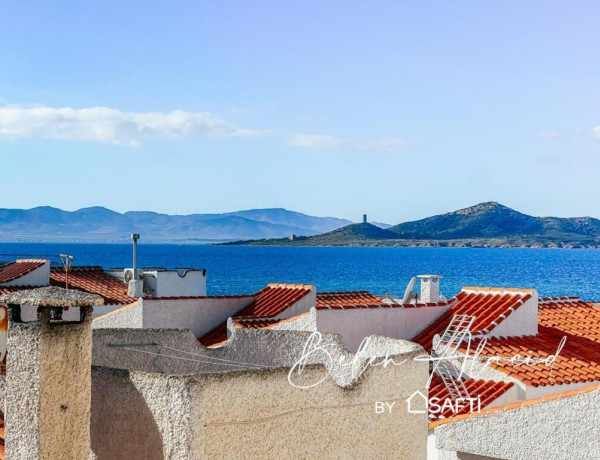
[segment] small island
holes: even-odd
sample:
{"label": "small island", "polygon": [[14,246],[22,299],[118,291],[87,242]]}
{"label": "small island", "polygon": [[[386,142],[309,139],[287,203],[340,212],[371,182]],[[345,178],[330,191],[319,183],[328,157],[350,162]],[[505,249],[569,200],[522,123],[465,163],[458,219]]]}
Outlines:
{"label": "small island", "polygon": [[569,218],[545,217],[534,217],[519,212],[495,202],[486,202],[452,212],[415,221],[400,224],[384,229],[365,221],[313,236],[292,236],[285,238],[246,240],[222,243],[226,245],[271,246],[335,246],[358,247],[462,247],[485,248],[600,248],[600,220],[591,217]]}

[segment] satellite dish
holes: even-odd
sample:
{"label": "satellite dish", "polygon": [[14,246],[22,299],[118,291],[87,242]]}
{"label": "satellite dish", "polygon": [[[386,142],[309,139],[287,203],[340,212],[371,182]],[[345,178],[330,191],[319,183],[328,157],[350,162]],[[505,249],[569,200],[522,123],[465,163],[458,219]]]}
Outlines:
{"label": "satellite dish", "polygon": [[126,270],[124,273],[124,281],[127,285],[133,278],[133,270]]}
{"label": "satellite dish", "polygon": [[408,284],[406,289],[402,300],[402,304],[408,304],[413,296],[413,292],[417,277],[413,277]]}

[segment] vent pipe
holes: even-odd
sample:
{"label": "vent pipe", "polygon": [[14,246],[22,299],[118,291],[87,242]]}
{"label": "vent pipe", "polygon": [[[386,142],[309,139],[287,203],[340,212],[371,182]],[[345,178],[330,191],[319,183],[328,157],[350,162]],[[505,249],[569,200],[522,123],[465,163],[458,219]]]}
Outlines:
{"label": "vent pipe", "polygon": [[139,274],[137,266],[137,242],[141,236],[138,234],[131,234],[131,238],[133,242],[133,275],[132,279],[128,281],[128,295],[137,298],[143,296],[143,283],[144,285],[143,277]]}
{"label": "vent pipe", "polygon": [[131,238],[133,242],[133,265],[134,279],[138,280],[137,259],[137,242],[140,238],[140,234],[132,233]]}

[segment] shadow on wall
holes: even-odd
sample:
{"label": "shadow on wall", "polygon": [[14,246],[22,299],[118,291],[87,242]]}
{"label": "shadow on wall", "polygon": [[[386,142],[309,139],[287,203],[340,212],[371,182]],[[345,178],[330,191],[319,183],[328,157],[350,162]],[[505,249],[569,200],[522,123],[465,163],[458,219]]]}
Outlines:
{"label": "shadow on wall", "polygon": [[97,460],[164,460],[163,447],[160,433],[153,416],[144,399],[130,379],[127,371],[96,367],[92,367],[91,436],[92,450]]}

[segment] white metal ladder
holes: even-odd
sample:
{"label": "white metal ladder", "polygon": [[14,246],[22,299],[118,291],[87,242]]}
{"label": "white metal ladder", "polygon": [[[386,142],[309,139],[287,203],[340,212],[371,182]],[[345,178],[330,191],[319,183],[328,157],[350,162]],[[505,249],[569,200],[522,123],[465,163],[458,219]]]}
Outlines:
{"label": "white metal ladder", "polygon": [[468,315],[462,314],[464,315],[454,315],[443,334],[440,336],[436,334],[433,341],[433,345],[432,354],[435,356],[450,356],[454,354],[469,332],[472,325],[475,320],[475,316]]}
{"label": "white metal ladder", "polygon": [[454,315],[444,332],[441,336],[436,334],[433,341],[432,356],[445,358],[440,360],[433,366],[436,372],[441,378],[451,398],[455,400],[459,398],[470,398],[469,392],[466,388],[462,379],[452,363],[446,358],[453,357],[470,330],[475,318],[473,315],[462,315]]}
{"label": "white metal ladder", "polygon": [[451,398],[454,400],[461,398],[468,399],[470,396],[462,378],[461,379],[451,362],[442,360],[438,364],[436,371],[441,378]]}

